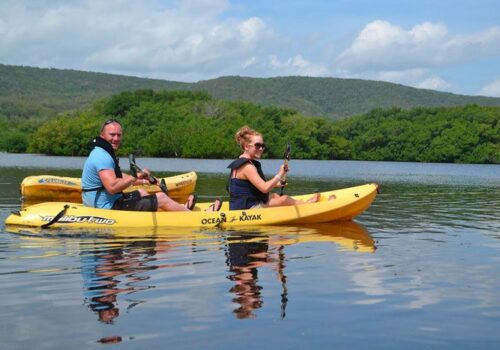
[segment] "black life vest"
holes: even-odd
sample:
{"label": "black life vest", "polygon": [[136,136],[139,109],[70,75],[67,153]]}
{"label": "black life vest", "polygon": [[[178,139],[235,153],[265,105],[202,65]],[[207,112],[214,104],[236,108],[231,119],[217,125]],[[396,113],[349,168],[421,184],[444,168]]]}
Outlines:
{"label": "black life vest", "polygon": [[[121,178],[124,176],[123,175],[119,166],[119,160],[115,153],[114,149],[113,149],[111,144],[107,141],[99,136],[98,136],[91,141],[92,150],[96,147],[99,147],[103,149],[112,157],[114,164],[114,171],[117,178]],[[83,192],[87,192],[103,190],[105,186],[101,186],[99,187],[87,189],[82,189]]]}
{"label": "black life vest", "polygon": [[[259,191],[249,180],[241,180],[236,178],[232,178],[232,174],[234,170],[249,162],[255,166],[260,177],[265,181],[267,181],[262,171],[261,162],[247,158],[238,158],[229,164],[230,172],[226,187],[226,189],[229,193],[230,197],[230,210],[247,209],[260,202],[267,203],[270,194]],[[233,189],[234,187],[238,188],[244,193],[235,193]]]}

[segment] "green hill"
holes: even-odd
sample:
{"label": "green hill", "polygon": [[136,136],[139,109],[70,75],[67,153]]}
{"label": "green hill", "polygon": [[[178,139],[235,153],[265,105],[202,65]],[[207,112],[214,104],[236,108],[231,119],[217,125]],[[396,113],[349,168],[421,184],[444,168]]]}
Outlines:
{"label": "green hill", "polygon": [[139,89],[204,91],[218,99],[248,101],[265,106],[276,106],[293,109],[306,116],[324,116],[334,119],[340,119],[350,116],[365,113],[375,108],[399,107],[406,109],[417,107],[446,107],[473,104],[484,106],[500,106],[500,98],[461,95],[414,88],[392,83],[353,79],[295,77],[258,78],[238,77],[225,77],[193,83],[187,83],[72,70],[50,69],[4,65],[0,65],[0,115],[32,117],[49,116],[65,111],[79,109],[90,104],[97,99],[125,91],[133,91]]}
{"label": "green hill", "polygon": [[169,90],[185,89],[187,84],[183,83],[99,73],[70,70],[35,68],[31,67],[0,65],[0,115],[11,116],[47,116],[66,111],[78,109],[89,105],[98,99],[125,91],[132,91],[140,89]]}
{"label": "green hill", "polygon": [[296,77],[283,77],[262,79],[243,77],[224,77],[213,80],[203,81],[196,84],[194,88],[204,90],[218,99],[245,100],[262,105],[272,105],[294,109],[306,116],[326,116],[332,119],[339,119],[364,113],[376,108],[389,108],[396,107],[407,109],[418,107],[448,107],[475,104],[485,106],[500,106],[500,98],[458,95],[430,90],[418,89],[393,83],[354,79]]}

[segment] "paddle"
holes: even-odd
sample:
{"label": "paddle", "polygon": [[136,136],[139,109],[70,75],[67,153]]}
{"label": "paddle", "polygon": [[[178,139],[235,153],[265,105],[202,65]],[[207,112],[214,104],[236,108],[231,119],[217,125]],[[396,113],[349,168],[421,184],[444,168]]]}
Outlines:
{"label": "paddle", "polygon": [[[158,184],[162,192],[163,192],[168,195],[168,190],[164,179],[162,178],[160,182],[158,179],[150,174],[147,174],[148,178],[148,181],[152,184]],[[131,154],[129,156],[130,170],[132,174],[133,177],[137,178],[137,173],[142,172],[143,172],[141,168],[136,164],[135,159],[135,155]]]}
{"label": "paddle", "polygon": [[284,250],[284,246],[280,246],[278,250],[278,255],[279,259],[278,266],[278,275],[282,286],[281,301],[281,309],[280,316],[282,320],[285,318],[286,314],[286,308],[288,300],[288,293],[286,280],[287,278],[285,274],[284,273],[285,264],[284,263],[285,257]]}
{"label": "paddle", "polygon": [[[290,143],[288,143],[285,150],[284,155],[284,164],[286,168],[290,159],[291,150],[291,146]],[[280,181],[281,185],[280,192],[280,196],[282,196],[284,191],[284,188],[287,182],[286,181],[286,172],[285,174],[281,180]]]}

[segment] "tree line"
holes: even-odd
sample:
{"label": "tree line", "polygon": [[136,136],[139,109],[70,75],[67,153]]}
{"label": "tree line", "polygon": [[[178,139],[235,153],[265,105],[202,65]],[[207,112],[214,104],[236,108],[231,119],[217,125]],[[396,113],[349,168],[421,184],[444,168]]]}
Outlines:
{"label": "tree line", "polygon": [[281,158],[287,142],[292,144],[293,159],[322,159],[406,161],[427,162],[484,163],[498,164],[500,160],[500,107],[489,107],[470,105],[460,107],[404,109],[400,108],[374,109],[367,113],[339,121],[316,117],[305,117],[291,109],[261,106],[247,102],[218,100],[203,92],[138,90],[134,92],[124,92],[99,100],[89,107],[44,119],[22,117],[0,116],[0,151],[23,152],[73,156],[84,156],[89,154],[89,141],[97,135],[104,120],[111,118],[119,119],[124,128],[123,142],[120,151],[122,155],[133,153],[139,156],[196,158],[234,158],[240,152],[234,140],[234,134],[242,125],[249,125],[262,133],[267,146],[265,157],[270,158]]}

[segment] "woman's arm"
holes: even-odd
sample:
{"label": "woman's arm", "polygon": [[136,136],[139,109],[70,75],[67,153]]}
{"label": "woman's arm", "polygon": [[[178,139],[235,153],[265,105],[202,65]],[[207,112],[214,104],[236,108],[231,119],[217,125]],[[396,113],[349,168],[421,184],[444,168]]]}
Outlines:
{"label": "woman's arm", "polygon": [[284,165],[281,165],[280,170],[277,175],[276,175],[268,181],[264,181],[259,175],[255,166],[249,163],[241,168],[239,172],[241,179],[245,179],[251,182],[260,192],[264,193],[268,193],[275,187],[279,184],[280,180],[286,173],[288,169],[285,170]]}

